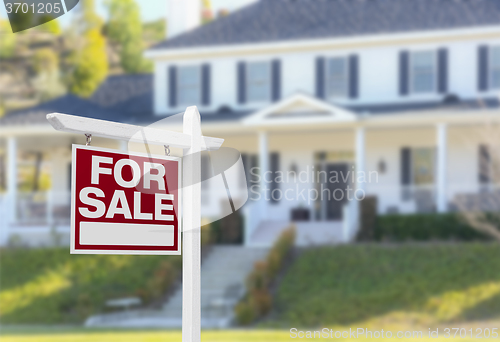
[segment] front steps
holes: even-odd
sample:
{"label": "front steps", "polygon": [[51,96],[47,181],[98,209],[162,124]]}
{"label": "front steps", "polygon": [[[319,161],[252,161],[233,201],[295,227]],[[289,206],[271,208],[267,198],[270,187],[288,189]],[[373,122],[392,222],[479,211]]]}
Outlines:
{"label": "front steps", "polygon": [[[253,266],[256,261],[266,259],[268,248],[254,248],[239,246],[215,246],[203,262],[201,270],[201,322],[202,328],[225,328],[232,324],[234,306],[245,293],[245,281]],[[180,286],[164,305],[162,310],[131,310],[123,312],[93,316],[86,321],[85,326],[94,327],[166,328],[181,328],[182,322],[182,290]]]}
{"label": "front steps", "polygon": [[299,247],[308,247],[320,245],[328,245],[339,244],[345,242],[343,221],[308,221],[291,223],[287,221],[265,221],[260,223],[250,237],[249,246],[254,246],[270,248],[282,232],[286,229],[293,225],[296,227],[296,240],[295,245]]}

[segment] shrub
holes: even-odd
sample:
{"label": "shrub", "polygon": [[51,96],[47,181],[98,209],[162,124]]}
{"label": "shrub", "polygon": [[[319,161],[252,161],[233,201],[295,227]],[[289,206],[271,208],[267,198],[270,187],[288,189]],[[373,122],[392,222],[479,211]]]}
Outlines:
{"label": "shrub", "polygon": [[414,240],[418,241],[439,240],[456,240],[460,241],[483,240],[488,240],[487,236],[479,232],[467,224],[460,218],[459,214],[453,213],[445,214],[423,214],[401,215],[387,215],[378,217],[375,229],[375,240],[380,241],[384,240],[395,241],[401,241]]}
{"label": "shrub", "polygon": [[280,236],[273,246],[267,258],[267,264],[268,274],[270,278],[274,277],[278,273],[282,266],[283,261],[286,256],[293,245],[295,241],[295,228],[293,227],[282,232]]}
{"label": "shrub", "polygon": [[252,290],[259,290],[267,288],[269,284],[268,271],[268,264],[263,261],[259,261],[255,263],[254,268],[250,274],[247,279],[247,289]]}
{"label": "shrub", "polygon": [[271,310],[272,304],[272,298],[270,293],[268,289],[266,288],[262,288],[264,289],[255,290],[252,292],[253,304],[254,307],[256,312],[259,316],[265,316]]}
{"label": "shrub", "polygon": [[235,308],[236,319],[239,324],[244,325],[248,325],[258,318],[264,316],[269,313],[272,307],[272,298],[268,287],[283,266],[283,261],[293,246],[295,241],[295,228],[291,227],[283,231],[271,249],[265,261],[259,261],[255,263],[254,268],[247,278],[246,286],[247,288],[247,296]]}
{"label": "shrub", "polygon": [[254,305],[248,300],[239,303],[235,308],[236,320],[242,325],[248,325],[254,321],[256,317],[256,313],[254,307]]}

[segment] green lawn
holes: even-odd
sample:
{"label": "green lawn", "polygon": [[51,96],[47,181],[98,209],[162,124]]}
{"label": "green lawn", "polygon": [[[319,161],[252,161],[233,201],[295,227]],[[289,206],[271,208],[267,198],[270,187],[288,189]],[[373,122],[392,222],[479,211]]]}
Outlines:
{"label": "green lawn", "polygon": [[[119,331],[103,331],[75,329],[57,329],[51,332],[47,331],[28,332],[24,333],[16,332],[3,332],[0,336],[2,342],[174,342],[172,341],[180,342],[182,338],[180,331],[129,331],[125,330]],[[202,331],[201,342],[272,342],[289,341],[298,340],[290,337],[289,331],[283,330],[224,330],[220,331]],[[430,339],[425,336],[422,338],[392,338],[399,341],[428,341],[441,342],[450,341],[450,338],[439,337]],[[315,339],[318,340],[331,340],[346,341],[351,340],[362,341],[380,341],[382,338],[361,338],[353,338]],[[468,337],[458,339],[462,342],[472,341],[475,339]],[[301,340],[312,340],[303,338]]]}
{"label": "green lawn", "polygon": [[[19,333],[4,333],[0,335],[1,342],[158,342],[181,341],[182,335],[180,331],[129,331],[125,330],[121,331],[88,331],[80,329],[71,330],[63,329],[51,332],[47,331],[43,332]],[[261,341],[289,341],[290,339],[287,332],[283,331],[211,331],[202,333],[202,342],[212,342]]]}
{"label": "green lawn", "polygon": [[147,302],[162,296],[172,280],[176,279],[181,267],[181,258],[176,256],[124,256],[102,255],[70,255],[67,247],[56,249],[5,249],[0,251],[0,319],[3,324],[46,324],[79,323],[90,315],[104,311],[104,302],[108,299],[126,296],[139,296]]}
{"label": "green lawn", "polygon": [[274,323],[266,326],[321,326],[348,325],[371,322],[377,326],[382,322],[395,322],[399,325],[408,322],[422,326],[459,322],[493,320],[500,317],[500,245],[491,243],[453,243],[447,244],[431,244],[386,246],[373,244],[318,248],[305,251],[288,271],[278,291],[276,304],[279,311]]}
{"label": "green lawn", "polygon": [[[500,245],[491,243],[451,243],[447,244],[403,244],[390,246],[377,244],[324,247],[305,250],[288,270],[278,290],[275,300],[275,309],[269,320],[258,324],[259,328],[278,328],[282,331],[228,331],[204,333],[204,341],[278,341],[290,338],[288,331],[291,327],[363,327],[392,330],[455,325],[470,325],[474,327],[480,322],[498,322],[500,318]],[[55,324],[81,322],[88,314],[101,311],[104,300],[114,296],[141,294],[146,297],[161,292],[161,281],[180,269],[180,257],[134,256],[71,256],[66,249],[26,250],[20,249],[0,251],[0,304],[2,324]],[[58,329],[55,336],[52,329],[41,331],[0,330],[2,341],[142,341],[160,341],[180,340],[179,332],[145,331],[112,332]]]}

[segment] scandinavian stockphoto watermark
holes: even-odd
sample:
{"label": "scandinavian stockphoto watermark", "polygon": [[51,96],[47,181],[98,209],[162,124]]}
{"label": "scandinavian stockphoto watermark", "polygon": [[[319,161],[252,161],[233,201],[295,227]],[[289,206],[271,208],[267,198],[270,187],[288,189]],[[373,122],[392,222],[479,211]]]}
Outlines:
{"label": "scandinavian stockphoto watermark", "polygon": [[426,330],[410,330],[394,331],[381,329],[377,330],[359,327],[357,328],[351,328],[343,330],[337,330],[326,328],[319,330],[305,331],[294,328],[290,328],[290,338],[295,339],[334,339],[381,338],[391,339],[392,338],[400,339],[407,338],[424,338],[428,339],[441,338],[498,338],[498,328],[466,328],[462,327],[448,328],[429,328]]}
{"label": "scandinavian stockphoto watermark", "polygon": [[301,201],[310,204],[316,201],[330,200],[341,201],[363,200],[366,196],[366,191],[359,185],[371,183],[378,183],[378,171],[356,171],[353,166],[350,170],[319,170],[313,166],[307,165],[303,171],[268,171],[261,173],[260,167],[251,167],[250,172],[249,183],[250,199],[257,201],[262,198],[267,201],[278,201],[282,200],[293,201]]}

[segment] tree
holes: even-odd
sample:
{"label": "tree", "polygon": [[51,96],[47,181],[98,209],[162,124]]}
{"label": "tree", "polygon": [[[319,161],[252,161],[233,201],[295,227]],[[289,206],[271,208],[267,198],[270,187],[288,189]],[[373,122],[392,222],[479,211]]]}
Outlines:
{"label": "tree", "polygon": [[12,32],[8,21],[0,19],[0,58],[9,58],[13,56],[15,51],[16,40],[16,36]]}
{"label": "tree", "polygon": [[33,69],[37,75],[32,81],[33,87],[36,89],[42,100],[46,100],[54,98],[64,94],[66,90],[61,81],[59,66],[59,57],[53,49],[47,48],[43,48],[36,51],[33,56]]}
{"label": "tree", "polygon": [[213,21],[213,14],[211,2],[210,0],[202,0],[202,9],[201,18],[202,24],[206,24],[212,21]]}
{"label": "tree", "polygon": [[[36,27],[37,30],[40,31],[47,32],[51,33],[55,35],[60,35],[62,32],[61,28],[59,24],[58,20],[54,19],[52,20],[47,22],[43,24]],[[43,15],[41,21],[43,21],[47,17]]]}
{"label": "tree", "polygon": [[119,45],[120,55],[120,64],[124,71],[131,73],[137,73],[151,70],[150,63],[143,58],[142,25],[140,18],[140,11],[137,3],[133,0],[107,0],[105,3],[109,13],[109,19],[106,32],[109,39]]}
{"label": "tree", "polygon": [[76,51],[70,56],[70,63],[72,67],[69,78],[69,85],[70,91],[80,96],[87,97],[91,95],[98,86],[106,77],[108,70],[108,64],[105,39],[101,33],[102,25],[102,21],[94,11],[94,0],[84,0],[80,2],[80,7],[77,13],[76,24],[77,35],[83,38],[77,44]]}
{"label": "tree", "polygon": [[74,68],[70,78],[70,91],[78,95],[85,97],[89,97],[103,80],[105,79],[108,69],[107,55],[105,49],[106,47],[105,40],[99,30],[95,29],[90,29],[85,35],[86,43],[79,53],[75,54],[71,57],[74,67]]}

